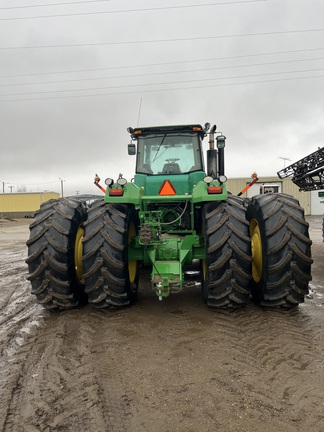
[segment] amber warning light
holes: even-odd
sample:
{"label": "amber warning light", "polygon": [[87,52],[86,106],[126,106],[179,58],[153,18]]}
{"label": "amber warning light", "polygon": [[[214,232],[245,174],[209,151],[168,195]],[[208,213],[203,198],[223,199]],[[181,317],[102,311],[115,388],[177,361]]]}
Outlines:
{"label": "amber warning light", "polygon": [[220,186],[209,186],[207,190],[208,190],[208,194],[221,194],[222,192],[222,187]]}
{"label": "amber warning light", "polygon": [[122,190],[124,189],[110,189],[109,192],[109,196],[123,196],[124,191]]}

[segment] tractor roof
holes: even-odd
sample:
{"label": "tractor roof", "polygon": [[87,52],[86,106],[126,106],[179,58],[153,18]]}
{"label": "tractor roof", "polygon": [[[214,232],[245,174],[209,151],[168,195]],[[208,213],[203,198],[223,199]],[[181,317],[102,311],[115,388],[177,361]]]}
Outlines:
{"label": "tractor roof", "polygon": [[135,139],[139,136],[154,134],[159,133],[163,134],[168,133],[187,133],[198,132],[200,135],[205,136],[205,132],[202,126],[198,124],[194,124],[190,125],[180,125],[160,126],[137,128],[134,129],[130,128],[128,130],[131,134],[133,139]]}

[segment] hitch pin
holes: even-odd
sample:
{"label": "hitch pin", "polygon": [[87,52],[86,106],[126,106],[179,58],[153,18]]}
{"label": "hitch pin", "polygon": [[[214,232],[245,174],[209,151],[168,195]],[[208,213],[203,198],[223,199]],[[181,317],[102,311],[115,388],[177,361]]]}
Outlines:
{"label": "hitch pin", "polygon": [[162,282],[158,282],[157,285],[157,292],[159,300],[160,301],[162,301],[163,297],[162,296]]}

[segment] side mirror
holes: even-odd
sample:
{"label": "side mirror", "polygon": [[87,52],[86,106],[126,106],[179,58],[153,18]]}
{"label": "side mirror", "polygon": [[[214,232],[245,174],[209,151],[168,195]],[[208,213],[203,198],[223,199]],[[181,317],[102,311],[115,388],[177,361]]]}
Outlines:
{"label": "side mirror", "polygon": [[136,148],[135,144],[131,144],[133,143],[129,144],[128,145],[128,154],[131,155],[135,155],[136,153]]}

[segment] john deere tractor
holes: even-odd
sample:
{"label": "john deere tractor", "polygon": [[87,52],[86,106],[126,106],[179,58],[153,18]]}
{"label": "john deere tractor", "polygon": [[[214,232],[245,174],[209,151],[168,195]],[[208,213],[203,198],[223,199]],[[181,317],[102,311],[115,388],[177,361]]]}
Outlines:
{"label": "john deere tractor", "polygon": [[[226,191],[226,177],[224,173],[224,157],[225,137],[207,124],[203,127],[199,124],[128,129],[131,139],[128,149],[129,155],[136,155],[136,167],[134,179],[129,182],[121,174],[117,180],[106,179],[106,191],[100,186],[98,176],[94,183],[106,192],[104,198],[96,200],[88,210],[84,203],[73,199],[52,200],[42,205],[30,227],[30,238],[27,243],[28,253],[29,279],[38,302],[49,308],[70,308],[85,300],[97,308],[130,306],[136,299],[140,270],[145,267],[150,268],[152,286],[159,300],[185,288],[184,277],[186,267],[200,262],[200,275],[203,298],[209,306],[217,308],[237,308],[245,306],[252,299],[264,306],[289,308],[299,304],[307,293],[311,266],[310,240],[303,210],[296,199],[286,194],[271,194],[256,196],[249,201]],[[207,152],[207,171],[205,172],[201,141],[209,135],[209,148]]]}

